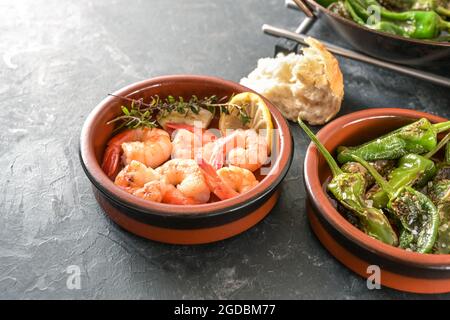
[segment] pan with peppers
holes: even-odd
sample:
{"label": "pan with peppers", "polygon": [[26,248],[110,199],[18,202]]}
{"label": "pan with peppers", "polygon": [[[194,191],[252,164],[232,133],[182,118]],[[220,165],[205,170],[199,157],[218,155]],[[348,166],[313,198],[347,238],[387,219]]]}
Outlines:
{"label": "pan with peppers", "polygon": [[[298,120],[300,126],[316,146],[329,165],[333,176],[327,187],[330,197],[339,203],[338,208],[346,219],[368,235],[387,244],[418,253],[449,254],[450,248],[450,132],[441,138],[440,134],[450,130],[450,121],[434,124],[423,118],[358,146],[342,146],[337,148],[337,155],[335,159],[302,121]],[[437,157],[441,149],[445,149],[443,161]]]}
{"label": "pan with peppers", "polygon": [[450,0],[344,0],[316,0],[319,4],[327,8],[331,11],[345,18],[371,29],[409,38],[439,41],[447,41],[450,30]]}

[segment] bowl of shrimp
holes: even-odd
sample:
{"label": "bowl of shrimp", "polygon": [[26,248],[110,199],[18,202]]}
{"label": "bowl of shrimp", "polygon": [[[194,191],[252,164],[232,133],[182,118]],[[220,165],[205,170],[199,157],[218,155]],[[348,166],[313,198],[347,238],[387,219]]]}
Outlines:
{"label": "bowl of shrimp", "polygon": [[80,143],[80,160],[83,168],[92,185],[95,197],[105,213],[115,222],[128,231],[142,237],[161,242],[175,244],[200,244],[222,240],[243,232],[261,221],[273,208],[279,196],[279,187],[289,168],[293,157],[293,144],[288,124],[276,107],[253,91],[236,83],[215,77],[188,75],[175,75],[153,78],[132,84],[111,94],[97,105],[86,119],[81,132]]}

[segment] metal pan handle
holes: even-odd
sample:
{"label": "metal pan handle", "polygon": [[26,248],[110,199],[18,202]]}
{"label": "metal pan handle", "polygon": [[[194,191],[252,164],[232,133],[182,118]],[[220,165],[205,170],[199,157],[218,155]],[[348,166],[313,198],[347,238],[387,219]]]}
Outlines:
{"label": "metal pan handle", "polygon": [[306,3],[304,0],[292,0],[305,15],[310,18],[314,18],[315,16],[310,8]]}

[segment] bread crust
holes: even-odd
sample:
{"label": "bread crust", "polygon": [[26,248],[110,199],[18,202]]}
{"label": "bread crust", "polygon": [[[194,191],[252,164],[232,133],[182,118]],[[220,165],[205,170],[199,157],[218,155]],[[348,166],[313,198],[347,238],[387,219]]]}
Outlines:
{"label": "bread crust", "polygon": [[343,76],[341,71],[337,60],[326,48],[322,43],[311,37],[309,37],[304,40],[308,45],[316,49],[320,52],[325,64],[326,77],[329,83],[334,96],[342,101],[344,94]]}

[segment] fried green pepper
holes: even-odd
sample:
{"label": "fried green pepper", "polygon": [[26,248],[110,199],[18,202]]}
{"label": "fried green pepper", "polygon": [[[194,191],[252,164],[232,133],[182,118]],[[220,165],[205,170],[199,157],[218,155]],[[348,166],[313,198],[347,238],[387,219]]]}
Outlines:
{"label": "fried green pepper", "polygon": [[441,254],[450,254],[450,143],[447,143],[444,161],[438,165],[438,172],[433,180],[428,187],[428,195],[436,206],[439,212],[440,222],[437,239],[434,248],[434,253]]}
{"label": "fried green pepper", "polygon": [[437,181],[438,180],[445,179],[449,179],[450,181],[450,140],[446,145],[446,147],[444,153],[444,157],[442,162],[438,164],[438,172],[436,176]]}
{"label": "fried green pepper", "polygon": [[446,165],[450,165],[450,145],[448,142],[446,145],[444,158],[444,162]]}
{"label": "fried green pepper", "polygon": [[450,180],[442,180],[433,182],[433,186],[429,192],[429,195],[433,202],[436,206],[439,214],[440,223],[439,225],[437,238],[434,247],[434,253],[443,254],[450,254]]}
{"label": "fried green pepper", "polygon": [[421,11],[434,11],[440,15],[446,17],[450,16],[450,12],[449,1],[437,0],[382,0],[378,2],[383,6],[392,9],[395,11],[418,10]]}
{"label": "fried green pepper", "polygon": [[[416,154],[408,154],[399,159],[398,166],[389,174],[388,181],[389,185],[395,190],[405,186],[411,186],[420,187],[424,186],[427,182],[433,178],[437,170],[435,163],[430,158],[443,147],[447,145],[447,143],[450,139],[450,134],[447,134],[438,144],[434,149],[423,156]],[[381,190],[371,195],[369,199],[373,200],[373,206],[379,208],[384,208],[387,204],[389,199],[385,191]]]}
{"label": "fried green pepper", "polygon": [[[432,178],[436,171],[436,167],[434,162],[422,156],[415,154],[409,154],[402,157],[399,161],[398,167],[389,174],[388,181],[389,184],[392,188],[397,189],[404,186],[411,185],[416,181],[420,180],[420,184]],[[373,200],[373,206],[379,208],[385,208],[389,200],[387,193],[383,190],[380,190],[369,197],[369,199]]]}
{"label": "fried green pepper", "polygon": [[334,2],[327,7],[327,9],[336,14],[347,19],[351,19],[351,16],[346,7],[344,1],[340,0],[335,2]]}
{"label": "fried green pepper", "polygon": [[450,30],[450,23],[441,18],[435,11],[417,11],[413,10],[409,11],[397,12],[388,10],[380,5],[376,0],[345,0],[347,9],[350,13],[354,21],[369,28],[411,38],[422,39],[427,39],[436,38],[441,32]]}
{"label": "fried green pepper", "polygon": [[[438,210],[440,219],[440,223],[438,231],[438,235],[436,241],[433,252],[437,254],[450,254],[450,202],[446,201],[448,202],[443,202],[438,205]],[[446,183],[445,188],[448,193],[449,190],[449,183]]]}
{"label": "fried green pepper", "polygon": [[428,194],[431,200],[437,205],[442,204],[440,203],[450,202],[450,192],[448,184],[449,180],[450,179],[442,179],[440,180],[434,180],[432,181],[430,186],[429,187]]}
{"label": "fried green pepper", "polygon": [[447,3],[443,2],[444,1],[430,0],[415,0],[417,1],[413,1],[413,5],[411,7],[412,10],[434,11],[440,15],[446,17],[450,16],[450,11],[447,6]]}
{"label": "fried green pepper", "polygon": [[396,246],[398,243],[398,238],[387,218],[381,210],[367,206],[364,200],[364,195],[366,187],[366,183],[361,173],[347,173],[343,172],[326,148],[320,142],[317,138],[303,122],[299,117],[298,122],[300,126],[315,144],[317,148],[326,160],[331,170],[333,177],[327,187],[336,199],[345,207],[354,213],[358,217],[360,226],[363,232],[374,238],[391,245]]}
{"label": "fried green pepper", "polygon": [[450,180],[450,162],[446,162],[444,159],[444,162],[438,164],[437,167],[437,171],[434,181],[447,180],[447,179]]}
{"label": "fried green pepper", "polygon": [[410,10],[415,0],[379,0],[380,5],[390,10],[397,11],[403,11]]}
{"label": "fried green pepper", "polygon": [[332,4],[338,1],[339,0],[317,0],[317,3],[321,5],[326,8],[330,6]]}
{"label": "fried green pepper", "polygon": [[[344,172],[351,173],[356,173],[358,172],[362,174],[365,180],[368,187],[373,185],[375,182],[374,178],[370,174],[362,165],[356,162],[351,161],[344,164],[341,168]],[[387,175],[395,166],[395,160],[378,160],[371,163],[378,172],[383,176]]]}
{"label": "fried green pepper", "polygon": [[387,159],[398,159],[407,154],[411,153],[422,154],[433,150],[437,144],[437,134],[450,129],[450,121],[435,124],[431,124],[427,119],[423,118],[373,140],[356,147],[339,147],[337,160],[342,164],[352,160],[352,154],[360,157],[367,161],[371,161]]}
{"label": "fried green pepper", "polygon": [[439,214],[433,202],[424,194],[408,186],[395,190],[389,184],[368,162],[357,156],[353,155],[352,158],[363,165],[373,176],[379,186],[387,193],[389,200],[387,207],[390,213],[400,221],[402,228],[400,239],[400,246],[405,249],[421,253],[427,253],[431,251],[435,242],[437,236],[439,224]]}

